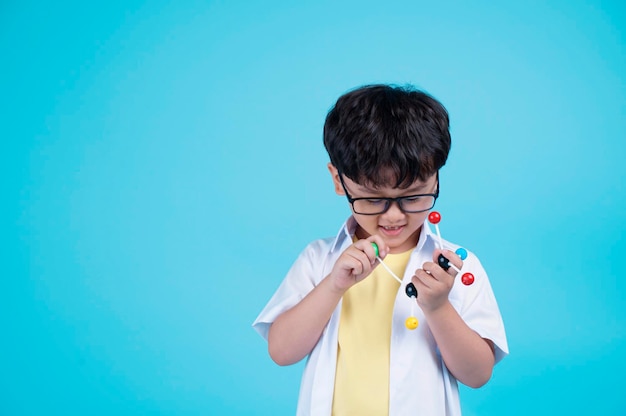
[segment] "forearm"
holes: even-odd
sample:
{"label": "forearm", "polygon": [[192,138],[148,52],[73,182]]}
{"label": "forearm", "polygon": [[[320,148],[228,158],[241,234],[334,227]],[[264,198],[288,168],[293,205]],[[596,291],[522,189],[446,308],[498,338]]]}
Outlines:
{"label": "forearm", "polygon": [[318,341],[334,310],[345,291],[338,290],[331,284],[330,279],[326,278],[294,307],[280,315],[269,328],[268,347],[271,358],[279,365],[288,365],[296,363],[310,353]]}
{"label": "forearm", "polygon": [[481,387],[490,379],[495,361],[492,346],[465,323],[451,304],[447,301],[440,308],[426,313],[426,317],[443,359],[448,369],[459,381],[468,386],[475,388]]}

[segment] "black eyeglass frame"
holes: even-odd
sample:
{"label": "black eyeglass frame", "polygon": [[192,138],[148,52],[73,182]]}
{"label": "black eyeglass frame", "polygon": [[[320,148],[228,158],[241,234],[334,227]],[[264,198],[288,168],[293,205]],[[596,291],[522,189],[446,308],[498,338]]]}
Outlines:
{"label": "black eyeglass frame", "polygon": [[[432,209],[436,203],[440,191],[439,174],[438,170],[436,174],[437,187],[435,193],[419,194],[403,196],[394,198],[386,197],[364,197],[352,198],[349,193],[342,178],[342,173],[338,172],[339,179],[348,200],[351,205],[353,212],[360,215],[381,215],[388,211],[391,206],[392,202],[396,202],[401,211],[407,213],[419,213],[428,211]],[[385,201],[385,207],[381,212],[373,213],[365,213],[357,212],[354,207],[354,202],[360,200],[378,200]],[[403,208],[402,201],[408,199],[419,197],[425,197],[430,196],[434,198],[432,206],[430,208],[417,211],[406,210]]]}

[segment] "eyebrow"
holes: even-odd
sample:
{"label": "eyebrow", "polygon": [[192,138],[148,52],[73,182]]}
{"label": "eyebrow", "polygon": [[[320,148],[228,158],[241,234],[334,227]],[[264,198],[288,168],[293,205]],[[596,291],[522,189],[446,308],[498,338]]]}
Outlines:
{"label": "eyebrow", "polygon": [[[423,182],[422,184],[416,185],[406,189],[402,189],[403,193],[406,193],[408,196],[416,194],[419,194],[423,192],[425,188],[429,185]],[[364,193],[368,193],[375,194],[379,193],[379,190],[371,188],[358,184],[356,184],[359,190]]]}

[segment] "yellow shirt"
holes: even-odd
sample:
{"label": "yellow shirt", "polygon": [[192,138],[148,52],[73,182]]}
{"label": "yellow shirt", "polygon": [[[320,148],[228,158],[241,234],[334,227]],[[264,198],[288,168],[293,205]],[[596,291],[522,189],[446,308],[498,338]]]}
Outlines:
{"label": "yellow shirt", "polygon": [[[332,412],[333,416],[347,416],[387,415],[389,407],[389,359],[392,315],[396,295],[400,285],[382,266],[378,265],[370,276],[350,288],[343,296],[338,335],[338,345],[337,364]],[[412,250],[403,253],[387,255],[383,262],[398,276],[403,276]]]}

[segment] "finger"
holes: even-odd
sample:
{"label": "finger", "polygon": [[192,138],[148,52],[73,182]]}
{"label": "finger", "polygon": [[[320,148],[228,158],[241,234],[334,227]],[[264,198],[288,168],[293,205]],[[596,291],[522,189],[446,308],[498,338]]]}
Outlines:
{"label": "finger", "polygon": [[355,247],[355,249],[348,252],[348,254],[358,266],[358,273],[355,274],[359,275],[369,273],[372,267],[372,263],[375,262],[375,259],[370,259],[367,254],[363,251]]}
{"label": "finger", "polygon": [[446,272],[454,277],[459,273],[463,265],[463,262],[457,254],[449,250],[434,250],[433,257],[436,263]]}
{"label": "finger", "polygon": [[360,255],[358,253],[364,254],[370,266],[373,266],[376,261],[376,251],[369,240],[368,238],[364,240],[359,240],[353,245],[357,252],[355,255],[356,256]]}
{"label": "finger", "polygon": [[461,269],[463,266],[464,262],[456,252],[448,250],[447,251],[446,249],[444,254],[457,268]]}
{"label": "finger", "polygon": [[370,243],[374,243],[378,246],[379,256],[382,260],[385,258],[389,251],[389,249],[387,245],[383,239],[378,235],[373,235],[367,238]]}
{"label": "finger", "polygon": [[349,271],[351,275],[360,275],[363,271],[363,266],[361,262],[356,258],[349,253],[346,253],[344,264],[345,269]]}
{"label": "finger", "polygon": [[440,265],[430,262],[425,262],[422,267],[424,271],[430,275],[434,279],[440,281],[447,281],[451,279],[454,279],[454,275],[448,272],[455,273],[455,271],[451,268],[447,271],[443,269]]}
{"label": "finger", "polygon": [[435,282],[432,276],[423,269],[418,269],[412,277],[411,281],[417,286],[418,294],[425,289],[431,289],[433,284]]}

